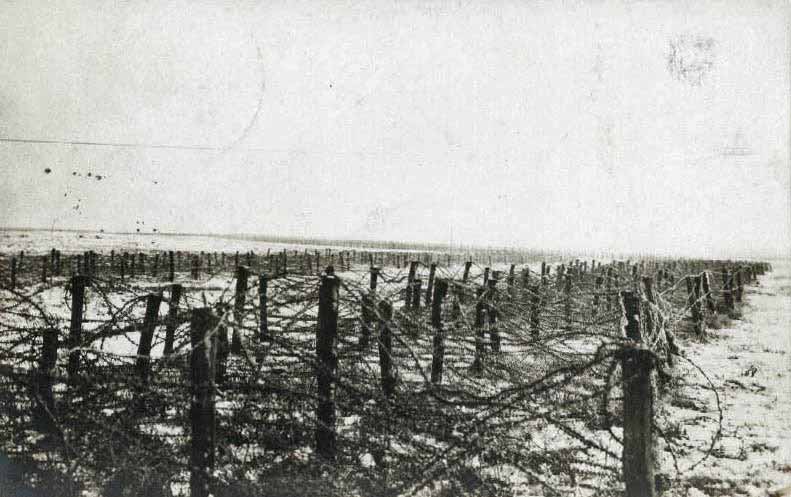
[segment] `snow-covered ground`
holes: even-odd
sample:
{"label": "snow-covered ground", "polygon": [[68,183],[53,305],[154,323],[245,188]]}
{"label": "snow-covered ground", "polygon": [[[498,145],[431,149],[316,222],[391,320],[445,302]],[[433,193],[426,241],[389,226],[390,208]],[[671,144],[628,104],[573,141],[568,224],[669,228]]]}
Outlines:
{"label": "snow-covered ground", "polygon": [[[672,494],[692,497],[748,495],[752,496],[791,495],[772,493],[791,485],[791,260],[773,261],[773,271],[761,277],[758,285],[748,287],[742,318],[722,329],[709,331],[710,337],[703,343],[689,339],[681,342],[686,355],[709,376],[717,390],[722,404],[723,416],[722,436],[709,457],[694,469],[683,474],[680,485],[675,485]],[[698,374],[691,374],[682,380],[680,396],[692,400],[685,405],[710,416],[716,411],[715,397],[701,389],[702,377]],[[671,418],[685,414],[678,406],[670,406]],[[695,438],[695,426],[686,426],[687,437]],[[665,467],[665,471],[672,474],[672,468]]]}

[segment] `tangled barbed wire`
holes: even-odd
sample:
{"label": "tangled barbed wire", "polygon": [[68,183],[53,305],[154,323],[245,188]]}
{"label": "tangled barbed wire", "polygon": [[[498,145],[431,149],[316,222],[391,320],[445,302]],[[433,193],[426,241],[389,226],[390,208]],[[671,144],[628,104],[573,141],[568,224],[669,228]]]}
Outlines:
{"label": "tangled barbed wire", "polygon": [[[275,266],[248,287],[250,270],[219,262],[197,274],[176,273],[177,284],[146,272],[121,278],[111,270],[84,275],[85,288],[76,339],[73,304],[75,278],[58,277],[1,292],[0,323],[1,404],[0,425],[5,455],[15,462],[17,485],[72,496],[87,488],[99,495],[189,495],[190,477],[191,410],[190,357],[200,350],[191,339],[193,311],[208,308],[215,318],[205,340],[216,340],[212,388],[214,404],[212,495],[559,495],[571,491],[594,495],[619,495],[623,490],[621,455],[623,436],[623,350],[635,344],[625,333],[624,291],[639,300],[639,347],[648,352],[659,373],[659,390],[670,388],[672,366],[682,358],[675,337],[694,328],[688,312],[712,300],[721,303],[711,311],[729,312],[724,303],[732,289],[731,261],[644,262],[637,265],[614,262],[589,268],[577,262],[556,266],[554,275],[535,264],[496,266],[422,264],[376,268],[347,261],[318,275],[305,261]],[[332,430],[335,440],[331,459],[316,450],[316,432],[325,421],[316,406],[324,400],[316,379],[327,363],[317,352],[320,286],[328,273],[340,279],[332,374]],[[678,478],[686,469],[677,456],[695,451],[704,459],[719,436],[722,412],[702,414],[694,422],[710,426],[707,443],[690,444],[678,432],[679,420],[664,417],[660,407],[653,421]],[[704,271],[714,276],[705,290],[684,294],[679,285]]]}

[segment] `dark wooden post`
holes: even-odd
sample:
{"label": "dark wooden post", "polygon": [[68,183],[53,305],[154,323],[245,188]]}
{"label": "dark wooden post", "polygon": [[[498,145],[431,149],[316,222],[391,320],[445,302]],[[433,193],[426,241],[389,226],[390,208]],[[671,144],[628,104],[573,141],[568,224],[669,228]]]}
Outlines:
{"label": "dark wooden post", "polygon": [[10,283],[10,287],[11,289],[15,289],[16,285],[17,267],[17,259],[13,257],[11,259],[11,268]]}
{"label": "dark wooden post", "polygon": [[61,253],[58,249],[55,253],[55,272],[56,276],[60,276],[62,271],[61,260]]}
{"label": "dark wooden post", "polygon": [[146,309],[138,346],[135,370],[139,383],[136,387],[135,391],[139,408],[145,409],[145,402],[143,396],[148,387],[150,378],[150,355],[162,297],[156,294],[148,294],[146,300]]}
{"label": "dark wooden post", "polygon": [[485,353],[485,313],[486,305],[483,298],[484,294],[484,287],[479,287],[476,291],[475,317],[474,321],[475,341],[475,356],[471,368],[473,372],[480,373],[483,368]]}
{"label": "dark wooden post", "polygon": [[686,284],[688,296],[687,304],[690,309],[695,333],[699,335],[703,333],[700,297],[700,277],[688,276],[686,278]]}
{"label": "dark wooden post", "polygon": [[215,399],[214,366],[217,340],[216,336],[211,337],[207,346],[207,334],[217,325],[217,320],[209,308],[201,308],[192,310],[191,319],[191,407],[190,411],[191,427],[190,476],[190,497],[208,497],[211,493],[215,448]]}
{"label": "dark wooden post", "polygon": [[53,380],[57,361],[58,333],[57,329],[44,329],[42,350],[36,374],[35,389],[35,397],[33,407],[33,422],[36,429],[45,433],[53,433],[56,429],[54,419],[55,411],[53,389]]}
{"label": "dark wooden post", "polygon": [[429,274],[426,291],[426,295],[425,300],[426,306],[430,306],[432,301],[432,296],[434,284],[436,270],[437,264],[433,262],[430,265]]}
{"label": "dark wooden post", "polygon": [[540,323],[541,285],[534,285],[529,288],[530,294],[530,319],[531,333],[534,338],[537,338],[539,334]]}
{"label": "dark wooden post", "polygon": [[606,305],[607,311],[610,311],[612,307],[612,298],[611,291],[613,280],[613,266],[608,266],[606,273],[605,285],[606,301]]}
{"label": "dark wooden post", "polygon": [[392,334],[389,323],[392,319],[392,303],[385,301],[381,301],[378,306],[379,312],[379,345],[378,349],[379,353],[380,374],[382,389],[384,396],[389,399],[393,396],[396,384],[396,378],[393,370],[392,351]]}
{"label": "dark wooden post", "polygon": [[422,289],[422,281],[420,278],[416,278],[413,280],[412,291],[412,308],[416,310],[420,309],[420,300]]}
{"label": "dark wooden post", "polygon": [[268,276],[265,272],[259,275],[259,310],[260,314],[259,319],[259,340],[262,342],[269,340],[268,319],[268,299],[267,295],[268,287]]}
{"label": "dark wooden post", "polygon": [[737,303],[742,302],[743,296],[743,288],[742,273],[742,269],[738,268],[735,272],[735,281],[736,287],[735,296],[735,300]]}
{"label": "dark wooden post", "polygon": [[640,299],[634,292],[626,291],[621,294],[624,315],[626,319],[625,336],[635,344],[624,347],[621,364],[623,380],[623,453],[622,458],[623,472],[626,489],[625,497],[655,497],[653,421],[654,410],[653,357],[651,352],[638,346],[641,341],[640,322]]}
{"label": "dark wooden post", "polygon": [[564,293],[564,318],[566,331],[571,331],[572,327],[572,282],[573,274],[567,274],[565,278]]}
{"label": "dark wooden post", "polygon": [[70,350],[68,361],[67,371],[70,381],[75,382],[79,371],[81,354],[79,350],[73,350],[81,347],[81,340],[83,316],[83,309],[85,297],[85,292],[88,281],[88,277],[83,275],[76,275],[71,278],[70,284],[72,296],[71,301],[71,311],[70,332],[68,346]]}
{"label": "dark wooden post", "polygon": [[235,355],[240,355],[242,347],[241,338],[241,333],[243,325],[244,315],[244,309],[248,284],[249,268],[246,266],[238,266],[236,273],[236,282],[234,306],[234,325],[231,344],[231,353]]}
{"label": "dark wooden post", "polygon": [[178,323],[178,309],[179,303],[182,293],[182,286],[178,284],[172,284],[170,291],[170,298],[168,304],[168,312],[166,324],[166,330],[163,354],[165,355],[169,355],[173,353],[175,333]]}
{"label": "dark wooden post", "polygon": [[169,261],[168,262],[169,266],[168,273],[168,280],[172,282],[175,280],[175,270],[174,257],[174,253],[173,251],[169,251],[168,256]]}
{"label": "dark wooden post", "polygon": [[725,305],[728,310],[734,310],[733,289],[733,280],[731,272],[729,270],[725,269],[723,273],[723,288],[722,292]]}
{"label": "dark wooden post", "polygon": [[464,271],[463,273],[462,280],[465,284],[468,280],[469,278],[470,268],[471,270],[472,261],[466,261],[464,267]]}
{"label": "dark wooden post", "polygon": [[501,342],[497,323],[499,315],[496,302],[497,292],[496,285],[499,279],[492,277],[488,282],[488,289],[486,295],[486,309],[489,320],[489,333],[493,352],[499,353],[501,349]]}
{"label": "dark wooden post", "polygon": [[48,256],[44,255],[41,259],[42,263],[41,272],[41,283],[46,284],[48,275],[47,276],[48,270],[47,272],[49,260]]}
{"label": "dark wooden post", "polygon": [[704,271],[701,276],[702,288],[706,302],[706,306],[709,312],[713,314],[716,310],[716,308],[710,285],[709,273],[706,271]]}
{"label": "dark wooden post", "polygon": [[600,294],[603,282],[603,277],[598,274],[595,278],[594,290],[592,315],[597,316],[600,303]]}
{"label": "dark wooden post", "polygon": [[334,392],[335,379],[337,368],[337,357],[335,351],[337,332],[338,306],[340,279],[331,273],[322,277],[319,293],[319,301],[318,324],[316,336],[317,376],[317,392],[318,400],[316,413],[317,425],[315,434],[317,454],[326,460],[334,460],[336,455],[335,407]]}
{"label": "dark wooden post", "polygon": [[509,270],[507,281],[508,297],[513,298],[514,296],[515,272],[515,264],[511,264]]}
{"label": "dark wooden post", "polygon": [[488,285],[490,273],[490,267],[485,267],[484,270],[483,277],[483,281],[482,285],[486,288]]}
{"label": "dark wooden post", "polygon": [[440,384],[442,380],[444,361],[444,346],[445,332],[443,328],[442,317],[442,303],[447,293],[448,283],[443,279],[438,279],[435,284],[431,312],[431,321],[434,333],[433,340],[433,351],[431,377],[432,384]]}
{"label": "dark wooden post", "polygon": [[411,261],[409,267],[406,290],[405,295],[405,308],[411,308],[413,301],[413,294],[414,282],[417,269],[418,261]]}
{"label": "dark wooden post", "polygon": [[228,317],[228,304],[217,302],[215,305],[215,312],[217,316],[216,332],[214,372],[214,380],[217,385],[225,385],[227,374],[227,364],[230,353],[230,348],[227,325]]}

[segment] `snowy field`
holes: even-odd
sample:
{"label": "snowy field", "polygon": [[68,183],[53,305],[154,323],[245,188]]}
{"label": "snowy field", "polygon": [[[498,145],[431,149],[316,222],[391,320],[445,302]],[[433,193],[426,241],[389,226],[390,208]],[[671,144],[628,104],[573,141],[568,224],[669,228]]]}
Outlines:
{"label": "snowy field", "polygon": [[[685,354],[709,376],[720,398],[723,414],[722,436],[706,460],[683,476],[689,497],[791,495],[791,467],[791,328],[791,260],[773,261],[773,271],[759,278],[758,287],[748,287],[742,318],[727,328],[709,331],[709,337],[704,341],[686,339],[680,342]],[[692,373],[692,367],[687,363],[682,370],[681,390],[674,393],[676,400],[668,407],[676,418],[688,417],[693,412],[710,415],[716,410],[714,396],[706,391],[699,375]],[[683,427],[692,440],[696,436],[694,424]],[[683,371],[690,371],[690,376],[683,377]],[[668,457],[666,465],[673,465]],[[682,461],[689,465],[695,461]]]}

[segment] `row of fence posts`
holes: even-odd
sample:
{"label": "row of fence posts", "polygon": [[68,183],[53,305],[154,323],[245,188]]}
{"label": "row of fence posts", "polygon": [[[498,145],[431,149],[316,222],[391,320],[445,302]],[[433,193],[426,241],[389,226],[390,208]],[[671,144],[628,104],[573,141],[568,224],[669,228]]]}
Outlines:
{"label": "row of fence posts", "polygon": [[[653,380],[654,353],[640,346],[640,292],[622,291],[619,296],[626,321],[625,333],[631,345],[625,348],[622,357],[624,400],[624,445],[623,465],[628,497],[653,494],[653,441],[652,426],[654,397]],[[193,309],[190,317],[192,406],[190,414],[193,431],[190,465],[192,496],[208,496],[214,453],[214,385],[223,381],[226,358],[222,343],[228,334],[213,332],[223,325],[211,308]],[[317,453],[328,460],[334,459],[336,452],[334,385],[338,362],[336,353],[340,280],[329,266],[320,280],[318,323],[316,331],[317,383],[318,391],[316,439]],[[370,342],[378,311],[380,376],[383,393],[388,398],[392,397],[396,384],[392,360],[392,304],[385,300],[377,302],[376,289],[380,269],[372,266],[369,293],[363,297],[361,346]],[[57,330],[46,330],[44,334],[42,351],[35,377],[36,400],[33,415],[34,421],[41,430],[52,430],[53,408],[52,376],[57,356]],[[438,386],[443,379],[445,329],[442,320],[442,306],[451,287],[446,279],[436,278],[436,264],[430,266],[427,305],[431,305],[432,349],[431,383]],[[476,351],[472,369],[479,371],[483,360],[485,316],[488,315],[492,349],[498,351],[497,314],[494,299],[499,273],[484,271],[485,284],[477,289],[474,322]],[[69,352],[67,370],[69,384],[78,384],[81,351],[83,313],[86,289],[90,282],[90,275],[78,274],[70,278],[71,316],[68,340]],[[148,294],[135,369],[138,384],[134,388],[138,407],[149,383],[151,346],[156,328],[162,295]],[[755,264],[723,272],[723,297],[727,307],[741,301],[744,281],[752,281],[771,267],[766,264]],[[234,333],[229,353],[239,354],[242,339],[238,334],[248,286],[249,268],[240,265],[236,272],[237,283],[234,304]],[[175,331],[178,323],[178,309],[183,290],[180,284],[170,286],[169,310],[165,323],[165,356],[173,353]],[[704,303],[711,310],[708,272],[687,278],[688,290],[698,306]],[[268,275],[259,275],[260,340],[268,339],[267,297]],[[541,293],[538,285],[530,285],[530,332],[538,334]],[[418,308],[420,291],[411,269],[412,279],[407,284],[407,292],[414,292],[404,302]],[[578,269],[561,269],[559,279],[568,298],[569,283]],[[646,300],[655,304],[652,277],[643,277]],[[543,263],[540,285],[546,285],[551,269]],[[461,285],[468,281],[471,262],[466,262]],[[464,302],[461,290],[456,296],[454,308]],[[610,266],[607,270],[607,283],[615,279]],[[516,281],[512,265],[507,282]],[[523,283],[529,282],[527,273],[522,273]],[[568,299],[564,311],[570,313]],[[595,279],[599,287],[602,276]]]}

